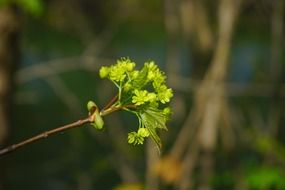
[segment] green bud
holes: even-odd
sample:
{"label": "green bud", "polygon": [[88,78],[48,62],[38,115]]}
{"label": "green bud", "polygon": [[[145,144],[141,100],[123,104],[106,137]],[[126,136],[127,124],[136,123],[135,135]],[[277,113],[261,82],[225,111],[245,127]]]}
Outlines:
{"label": "green bud", "polygon": [[155,93],[148,93],[147,98],[146,97],[147,101],[152,102],[156,101],[156,97],[157,98]]}
{"label": "green bud", "polygon": [[144,137],[148,137],[150,135],[148,130],[145,128],[139,128],[138,133],[139,136]]}
{"label": "green bud", "polygon": [[90,112],[95,108],[97,108],[96,104],[92,101],[88,101],[87,106],[88,111]]}
{"label": "green bud", "polygon": [[96,109],[96,111],[94,113],[94,121],[90,124],[97,129],[98,130],[99,130],[103,129],[104,123],[104,122],[100,114],[98,109]]}
{"label": "green bud", "polygon": [[88,101],[87,106],[87,108],[89,112],[89,114],[92,114],[93,116],[93,121],[91,123],[92,126],[99,130],[103,129],[104,123],[104,122],[99,112],[99,110],[96,104],[92,101]]}
{"label": "green bud", "polygon": [[167,107],[163,109],[163,114],[167,116],[171,115],[171,108],[169,107]]}
{"label": "green bud", "polygon": [[129,82],[124,85],[124,89],[127,93],[132,87],[132,86]]}
{"label": "green bud", "polygon": [[99,70],[99,74],[101,78],[103,78],[107,77],[110,71],[111,70],[107,67],[104,66],[100,68],[102,69]]}
{"label": "green bud", "polygon": [[131,144],[136,145],[145,143],[144,142],[144,137],[143,137],[139,134],[135,132],[131,132],[129,133],[128,134],[128,143]]}
{"label": "green bud", "polygon": [[135,141],[136,136],[136,132],[130,132],[132,133],[128,133],[128,142],[129,144],[133,144]]}

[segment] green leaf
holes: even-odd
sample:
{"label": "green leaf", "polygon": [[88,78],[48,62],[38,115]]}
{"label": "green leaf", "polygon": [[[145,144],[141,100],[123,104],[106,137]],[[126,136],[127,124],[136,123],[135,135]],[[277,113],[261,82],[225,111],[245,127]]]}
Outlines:
{"label": "green leaf", "polygon": [[154,116],[147,112],[143,112],[140,116],[142,121],[142,125],[145,126],[148,131],[150,135],[150,136],[160,150],[162,146],[160,138],[157,133],[156,130],[156,128],[160,128],[167,129],[165,125],[161,119],[161,118]]}
{"label": "green leaf", "polygon": [[162,145],[160,138],[157,133],[154,127],[148,122],[146,122],[145,126],[148,130],[151,138],[154,142],[156,145],[159,151],[161,149]]}
{"label": "green leaf", "polygon": [[156,128],[164,129],[167,130],[166,123],[167,119],[165,113],[164,115],[162,111],[161,113],[161,110],[155,108],[149,107],[151,108],[146,109],[144,113],[142,114],[143,116],[141,117],[146,117],[148,121],[152,123],[152,125]]}

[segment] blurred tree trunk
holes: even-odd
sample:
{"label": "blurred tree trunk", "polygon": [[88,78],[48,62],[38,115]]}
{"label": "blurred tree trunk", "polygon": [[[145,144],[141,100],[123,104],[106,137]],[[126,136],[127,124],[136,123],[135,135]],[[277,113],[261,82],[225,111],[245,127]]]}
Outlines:
{"label": "blurred tree trunk", "polygon": [[182,0],[180,4],[180,10],[182,29],[185,39],[189,45],[190,49],[191,69],[191,78],[198,80],[201,80],[205,73],[210,61],[212,52],[214,45],[214,36],[209,19],[209,14],[207,11],[205,2],[198,0]]}
{"label": "blurred tree trunk", "polygon": [[[18,44],[19,24],[19,19],[16,10],[12,7],[2,7],[0,10],[0,144],[3,144],[6,139],[7,139],[9,126],[10,122],[12,98],[13,82],[13,77],[17,62],[18,62],[19,52]],[[2,188],[3,184],[2,180],[3,178],[1,176],[0,183],[0,189]],[[0,171],[1,175],[4,171]]]}
{"label": "blurred tree trunk", "polygon": [[18,59],[19,54],[18,41],[19,25],[17,15],[14,9],[10,7],[7,7],[0,9],[0,102],[0,143],[2,144],[7,137],[8,132],[9,120],[12,99],[13,81],[13,77]]}
{"label": "blurred tree trunk", "polygon": [[280,92],[279,92],[282,74],[282,53],[284,45],[284,15],[284,5],[285,5],[284,1],[272,1],[274,2],[273,7],[273,11],[271,21],[272,25],[271,26],[271,54],[270,67],[269,69],[270,73],[270,77],[271,83],[275,85],[274,91],[273,93],[272,104],[270,108],[269,119],[269,133],[272,137],[276,136],[278,132],[278,128],[280,120],[281,112],[281,108],[279,104],[279,97]]}
{"label": "blurred tree trunk", "polygon": [[[270,74],[270,79],[269,79],[274,86],[273,90],[272,95],[271,103],[269,107],[268,126],[268,132],[269,138],[275,139],[278,134],[281,121],[282,109],[280,105],[280,90],[282,75],[282,55],[284,44],[284,15],[284,5],[285,5],[284,1],[280,1],[277,0],[273,2],[273,7],[271,21],[271,57],[269,70]],[[272,164],[274,156],[271,153],[267,153],[266,156],[265,161]]]}
{"label": "blurred tree trunk", "polygon": [[210,178],[213,174],[214,159],[213,154],[215,150],[217,142],[218,127],[221,123],[221,119],[223,114],[223,106],[227,106],[227,102],[225,98],[225,88],[224,84],[227,76],[227,71],[229,63],[229,58],[232,38],[237,12],[238,14],[239,1],[231,0],[220,0],[218,14],[218,39],[212,62],[196,95],[196,104],[198,112],[201,118],[201,125],[199,131],[199,135],[202,152],[201,159],[201,180],[199,190],[207,190],[211,189]]}

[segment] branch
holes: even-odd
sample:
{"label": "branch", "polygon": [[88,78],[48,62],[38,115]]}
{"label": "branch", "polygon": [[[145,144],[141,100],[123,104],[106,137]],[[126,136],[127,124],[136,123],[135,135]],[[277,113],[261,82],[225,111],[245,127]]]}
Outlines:
{"label": "branch", "polygon": [[32,137],[21,142],[7,147],[1,150],[0,151],[0,156],[2,156],[12,152],[18,149],[19,148],[24,147],[24,146],[32,143],[42,139],[46,138],[50,136],[67,130],[70,129],[82,126],[87,123],[91,122],[92,121],[92,117],[90,115],[89,117],[77,121],[60,127],[47,131]]}
{"label": "branch", "polygon": [[[48,137],[55,134],[74,128],[83,126],[84,124],[91,123],[95,121],[96,117],[94,114],[97,108],[98,107],[94,107],[94,108],[95,109],[90,112],[88,117],[66,125],[50,130],[37,135],[23,141],[19,143],[12,145],[0,150],[0,156],[2,156],[11,152],[14,151],[19,148],[37,141]],[[135,105],[126,105],[122,107],[111,107],[105,110],[102,110],[100,113],[101,116],[104,116],[114,112],[117,111],[124,109],[128,109],[130,108],[132,109],[136,107]],[[112,102],[115,100],[113,99],[110,101]]]}

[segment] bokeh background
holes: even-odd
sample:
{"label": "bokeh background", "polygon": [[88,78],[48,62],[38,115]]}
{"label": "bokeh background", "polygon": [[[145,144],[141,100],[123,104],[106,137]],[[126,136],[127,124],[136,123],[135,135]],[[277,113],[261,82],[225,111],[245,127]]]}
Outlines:
{"label": "bokeh background", "polygon": [[0,189],[7,190],[29,189],[56,190],[92,190],[96,189],[133,190],[147,189],[208,190],[285,190],[285,118],[284,109],[285,87],[284,83],[285,45],[285,0],[155,0],[149,1],[131,0],[111,1],[113,0],[0,0],[0,147],[15,143],[39,133],[82,118],[87,116],[86,101],[93,100],[102,108],[116,92],[115,86],[108,81],[99,79],[98,71],[101,66],[113,64],[121,57],[129,57],[141,67],[145,61],[154,60],[167,75],[168,84],[174,91],[174,97],[171,103],[173,115],[168,125],[169,130],[161,132],[163,148],[160,156],[151,141],[141,146],[132,146],[127,143],[127,133],[137,127],[137,119],[126,113],[119,112],[105,117],[106,131],[100,132],[88,126],[68,131],[35,143],[6,156],[0,157]]}

